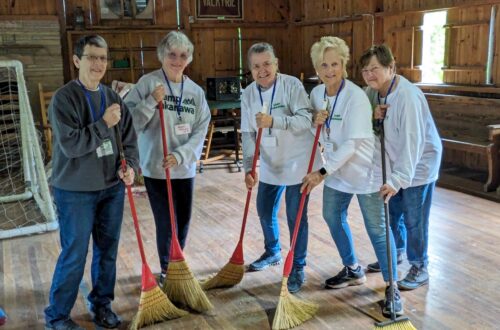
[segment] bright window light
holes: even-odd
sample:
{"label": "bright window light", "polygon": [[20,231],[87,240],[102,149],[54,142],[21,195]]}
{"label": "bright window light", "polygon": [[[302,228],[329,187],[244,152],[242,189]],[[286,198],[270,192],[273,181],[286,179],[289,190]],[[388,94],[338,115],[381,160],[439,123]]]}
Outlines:
{"label": "bright window light", "polygon": [[440,11],[438,12],[433,12],[424,14],[423,37],[423,44],[422,73],[422,82],[427,83],[443,83],[443,73],[442,68],[444,64],[445,32],[444,26],[446,23],[446,19],[447,11]]}

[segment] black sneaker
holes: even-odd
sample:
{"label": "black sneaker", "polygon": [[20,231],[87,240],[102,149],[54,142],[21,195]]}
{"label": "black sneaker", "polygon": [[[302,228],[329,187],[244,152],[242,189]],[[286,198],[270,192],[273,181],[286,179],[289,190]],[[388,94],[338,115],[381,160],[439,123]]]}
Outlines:
{"label": "black sneaker", "polygon": [[[367,265],[367,270],[371,272],[381,272],[381,270],[380,265],[378,261],[375,262]],[[398,252],[397,259],[397,265],[398,265],[402,264],[403,260],[403,254],[399,254]]]}
{"label": "black sneaker", "polygon": [[429,277],[426,267],[418,267],[413,264],[408,273],[404,279],[400,281],[398,281],[398,285],[399,289],[404,290],[412,290],[417,288],[428,283]]}
{"label": "black sneaker", "polygon": [[45,329],[64,330],[85,330],[85,328],[81,327],[71,319],[66,319],[68,320],[61,321],[56,323],[52,325],[45,325]]}
{"label": "black sneaker", "polygon": [[110,329],[117,328],[121,323],[121,318],[114,313],[109,306],[91,306],[91,310],[94,314],[93,322],[97,325],[106,328]]}
{"label": "black sneaker", "polygon": [[159,276],[158,279],[158,285],[161,289],[162,288],[166,281],[166,274],[167,276],[166,272],[162,271]]}
{"label": "black sneaker", "polygon": [[282,263],[282,258],[280,253],[274,254],[275,255],[270,255],[266,252],[258,259],[249,265],[248,270],[251,271],[260,271],[265,269],[269,267],[270,266],[278,265]]}
{"label": "black sneaker", "polygon": [[346,266],[335,276],[330,278],[325,281],[325,288],[330,289],[335,289],[344,288],[348,286],[362,285],[366,281],[366,277],[362,268],[359,266],[354,270]]}
{"label": "black sneaker", "polygon": [[[397,287],[394,287],[394,302],[393,306],[395,315],[399,316],[403,315],[403,304],[401,300],[400,293],[400,292]],[[384,306],[382,312],[383,315],[388,318],[391,318],[391,293],[390,286],[388,286],[385,291],[385,295]]]}
{"label": "black sneaker", "polygon": [[291,293],[295,293],[299,291],[305,281],[305,274],[303,269],[298,269],[294,267],[288,279],[287,286],[289,292]]}

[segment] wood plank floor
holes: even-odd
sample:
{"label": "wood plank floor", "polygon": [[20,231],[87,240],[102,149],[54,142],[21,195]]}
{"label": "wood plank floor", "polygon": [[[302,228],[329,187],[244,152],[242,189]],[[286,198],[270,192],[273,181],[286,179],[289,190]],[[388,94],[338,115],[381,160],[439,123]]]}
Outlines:
{"label": "wood plank floor", "polygon": [[[406,313],[418,329],[500,329],[500,254],[498,246],[500,239],[500,204],[441,188],[436,188],[430,223],[430,285],[411,292],[403,292]],[[313,192],[309,206],[310,237],[306,285],[298,296],[318,303],[320,308],[316,317],[302,325],[299,329],[371,329],[375,319],[382,318],[378,303],[384,296],[384,284],[379,274],[367,274],[368,279],[365,285],[337,290],[324,290],[322,283],[341,269],[341,262],[321,213],[321,188]],[[201,279],[218,270],[228,261],[237,241],[245,198],[242,173],[231,173],[225,168],[219,169],[207,168],[196,180],[195,205],[190,233],[185,255],[191,270]],[[0,241],[0,304],[8,312],[8,320],[3,329],[43,329],[44,319],[43,311],[47,303],[52,274],[59,249],[58,231],[34,236]],[[148,327],[152,329],[269,329],[279,296],[282,266],[255,273],[247,273],[240,284],[233,288],[208,291],[208,296],[216,308],[210,314],[196,314]],[[119,254],[116,295],[113,307],[124,319],[123,330],[127,327],[137,308],[140,291],[141,265],[128,206],[124,220]],[[154,234],[154,225],[147,197],[139,194],[136,200],[149,262],[154,273],[159,271]],[[373,251],[365,231],[357,202],[353,201],[349,217],[360,262],[364,265],[375,260]],[[262,253],[263,240],[253,197],[245,241],[245,259],[248,264]],[[88,329],[94,328],[83,297],[90,287],[89,262],[72,317]],[[288,251],[289,238],[283,207],[280,213],[282,245],[284,254]],[[403,275],[409,266],[406,261],[399,270]]]}

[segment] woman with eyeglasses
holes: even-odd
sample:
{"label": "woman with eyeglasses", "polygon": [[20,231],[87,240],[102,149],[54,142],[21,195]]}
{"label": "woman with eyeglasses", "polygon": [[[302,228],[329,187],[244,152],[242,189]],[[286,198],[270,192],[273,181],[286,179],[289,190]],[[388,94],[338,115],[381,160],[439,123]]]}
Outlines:
{"label": "woman with eyeglasses", "polygon": [[[259,271],[282,262],[278,221],[278,215],[281,197],[285,191],[287,221],[291,238],[293,231],[301,197],[300,189],[302,177],[306,174],[314,140],[310,130],[312,119],[310,112],[310,103],[302,83],[295,77],[278,73],[278,60],[271,45],[267,43],[255,43],[248,51],[248,63],[254,82],[247,86],[242,94],[241,105],[242,114],[241,125],[246,186],[249,190],[259,182],[257,196],[257,209],[264,237],[264,254],[248,266],[250,271]],[[307,245],[308,241],[307,198],[302,216],[294,253],[293,267],[288,280],[288,290],[292,293],[299,291],[305,280],[304,268],[306,264]],[[263,129],[260,151],[260,176],[251,177],[252,160],[255,152],[256,136],[259,129]],[[318,168],[321,161],[319,152],[316,152],[316,163]],[[264,103],[269,104],[267,113],[261,113]]]}
{"label": "woman with eyeglasses", "polygon": [[[364,80],[368,86],[366,92],[373,107],[376,120],[382,120],[385,136],[386,155],[391,171],[386,184],[381,185],[380,193],[389,204],[389,212],[392,231],[395,239],[398,257],[398,263],[402,262],[402,257],[406,248],[407,257],[411,267],[405,278],[397,283],[400,289],[412,290],[428,283],[429,277],[427,270],[428,260],[428,236],[429,218],[432,196],[438,175],[442,151],[442,145],[426,99],[422,91],[402,76],[396,74],[395,61],[390,48],[385,45],[376,45],[365,51],[360,60]],[[368,264],[368,269],[372,271],[380,271],[379,263]]]}
{"label": "woman with eyeglasses", "polygon": [[[143,76],[125,98],[125,102],[131,111],[135,128],[137,132],[140,157],[140,165],[156,226],[156,240],[161,269],[160,284],[164,283],[168,266],[171,238],[170,215],[168,207],[165,168],[170,169],[175,215],[177,222],[177,233],[181,248],[185,247],[191,216],[193,199],[194,179],[196,172],[196,162],[200,158],[210,118],[210,112],[203,89],[185,75],[184,71],[193,58],[194,46],[184,33],[177,31],[170,31],[160,42],[157,48],[157,55],[163,67]],[[159,102],[163,102],[163,106],[169,154],[164,158],[162,145],[159,109]]]}
{"label": "woman with eyeglasses", "polygon": [[[304,177],[302,188],[309,192],[324,180],[323,197],[323,216],[327,224],[344,266],[339,273],[325,281],[325,288],[330,289],[338,289],[363,284],[366,280],[365,273],[356,256],[352,235],[348,221],[348,208],[354,195],[356,195],[363,217],[366,229],[378,260],[380,260],[384,280],[389,288],[389,269],[387,259],[383,200],[379,194],[379,189],[382,182],[382,173],[380,163],[380,149],[372,128],[372,115],[371,106],[365,92],[359,87],[347,79],[346,65],[349,59],[349,49],[344,40],[326,35],[311,47],[311,59],[319,77],[323,83],[312,90],[310,97],[314,111],[314,126],[323,125],[320,142],[324,148],[325,167]],[[398,315],[403,314],[403,307],[398,292],[393,311]],[[383,313],[390,316],[390,308],[387,289]],[[393,276],[397,281],[397,273],[395,269],[395,256],[393,256]]]}

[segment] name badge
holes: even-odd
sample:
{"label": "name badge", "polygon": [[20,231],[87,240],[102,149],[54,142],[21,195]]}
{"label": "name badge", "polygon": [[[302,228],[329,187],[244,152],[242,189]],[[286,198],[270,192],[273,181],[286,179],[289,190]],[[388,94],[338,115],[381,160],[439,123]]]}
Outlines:
{"label": "name badge", "polygon": [[190,124],[186,123],[185,124],[181,124],[175,125],[175,134],[178,135],[182,135],[191,133],[191,129]]}
{"label": "name badge", "polygon": [[98,147],[96,151],[98,158],[105,157],[103,156],[113,155],[113,147],[110,139],[106,139],[102,144],[102,145]]}
{"label": "name badge", "polygon": [[262,141],[261,139],[262,146],[269,147],[276,147],[277,145],[277,140],[276,136],[262,136]]}

